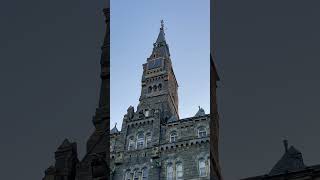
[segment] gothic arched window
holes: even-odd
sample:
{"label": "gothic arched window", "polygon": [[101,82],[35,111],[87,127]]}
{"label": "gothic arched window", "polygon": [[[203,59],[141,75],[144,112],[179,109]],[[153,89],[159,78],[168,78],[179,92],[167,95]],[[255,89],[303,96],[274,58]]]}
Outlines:
{"label": "gothic arched window", "polygon": [[149,86],[148,91],[148,93],[151,93],[152,92],[152,88],[153,87]]}
{"label": "gothic arched window", "polygon": [[131,180],[132,178],[132,173],[131,175],[130,170],[128,170],[127,172],[126,170],[125,176],[125,180]]}
{"label": "gothic arched window", "polygon": [[146,146],[149,146],[151,144],[152,138],[151,133],[147,133],[146,136]]}
{"label": "gothic arched window", "polygon": [[167,180],[173,180],[173,175],[174,169],[173,171],[173,166],[171,163],[167,165]]}
{"label": "gothic arched window", "polygon": [[199,176],[202,177],[207,176],[207,168],[205,159],[201,158],[200,160],[199,158]]}
{"label": "gothic arched window", "polygon": [[141,132],[137,134],[137,149],[140,149],[144,147],[144,136],[143,132]]}
{"label": "gothic arched window", "polygon": [[176,180],[183,180],[183,169],[182,164],[183,163],[179,162],[177,163],[176,164]]}
{"label": "gothic arched window", "polygon": [[162,84],[159,84],[158,87],[159,92],[162,88]]}
{"label": "gothic arched window", "polygon": [[134,176],[133,180],[139,180],[139,172],[137,170],[134,172]]}
{"label": "gothic arched window", "polygon": [[154,92],[155,91],[157,90],[157,86],[155,84],[153,87]]}
{"label": "gothic arched window", "polygon": [[202,138],[200,137],[206,137],[207,136],[206,129],[203,127],[199,127],[198,130],[198,137]]}
{"label": "gothic arched window", "polygon": [[172,133],[171,131],[170,137],[170,141],[171,143],[176,142],[177,136],[177,134],[174,130]]}
{"label": "gothic arched window", "polygon": [[148,180],[148,169],[147,168],[143,168],[142,171],[142,180]]}
{"label": "gothic arched window", "polygon": [[129,139],[128,146],[128,150],[133,150],[135,145],[134,138],[132,135]]}

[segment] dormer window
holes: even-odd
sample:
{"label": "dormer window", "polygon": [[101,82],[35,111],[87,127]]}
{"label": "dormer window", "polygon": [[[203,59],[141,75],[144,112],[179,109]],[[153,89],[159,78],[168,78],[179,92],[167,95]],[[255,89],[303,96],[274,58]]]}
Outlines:
{"label": "dormer window", "polygon": [[149,117],[150,115],[150,111],[147,109],[144,111],[145,117]]}
{"label": "dormer window", "polygon": [[204,137],[208,136],[207,135],[206,131],[204,127],[200,127],[199,129],[198,127],[198,136],[199,138]]}
{"label": "dormer window", "polygon": [[170,141],[171,143],[176,142],[177,137],[177,133],[175,131],[171,133],[170,136]]}

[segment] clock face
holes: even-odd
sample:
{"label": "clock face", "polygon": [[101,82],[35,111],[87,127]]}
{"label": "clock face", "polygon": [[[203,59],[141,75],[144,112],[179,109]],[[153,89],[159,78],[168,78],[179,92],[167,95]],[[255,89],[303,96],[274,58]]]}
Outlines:
{"label": "clock face", "polygon": [[159,58],[151,60],[148,62],[148,68],[149,70],[152,69],[158,68],[162,66],[163,62],[163,58]]}

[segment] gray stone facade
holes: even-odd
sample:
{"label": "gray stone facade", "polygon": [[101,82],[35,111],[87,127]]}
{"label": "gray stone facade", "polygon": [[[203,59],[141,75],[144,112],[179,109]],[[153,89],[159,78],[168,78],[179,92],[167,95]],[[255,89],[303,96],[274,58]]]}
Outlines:
{"label": "gray stone facade", "polygon": [[144,179],[154,180],[165,179],[210,179],[210,131],[209,127],[210,121],[210,115],[206,114],[201,107],[194,117],[180,119],[178,113],[178,84],[174,72],[171,61],[169,48],[166,42],[164,30],[162,22],[159,34],[157,39],[153,46],[153,51],[145,64],[143,64],[143,72],[141,84],[141,93],[139,105],[135,111],[133,107],[129,107],[126,115],[124,116],[121,131],[118,131],[115,126],[111,131],[110,148],[111,171],[110,178],[115,180]]}
{"label": "gray stone facade", "polygon": [[[145,167],[148,172],[148,179],[167,179],[167,170],[170,164],[175,165],[181,162],[183,173],[182,179],[199,179],[199,160],[205,160],[206,174],[202,179],[209,179],[209,139],[208,135],[209,129],[209,115],[207,115],[174,121],[169,123],[159,124],[160,118],[155,114],[154,116],[146,117],[139,119],[132,120],[124,125],[122,131],[113,133],[111,136],[111,154],[110,152],[112,172],[111,175],[112,179],[124,179],[126,172],[129,172],[131,177],[136,172],[140,174]],[[144,145],[140,148],[138,146],[138,134],[143,132],[144,136],[143,141]],[[133,138],[134,145],[131,149],[129,141],[132,136]],[[199,134],[198,130],[202,128],[205,131],[206,135]],[[148,141],[148,136],[149,132],[151,137],[151,142]]]}
{"label": "gray stone facade", "polygon": [[[86,153],[82,160],[78,160],[76,143],[65,140],[56,152],[55,160],[55,165],[49,167],[45,172],[44,180],[104,180],[108,179],[119,180],[165,180],[182,179],[187,180],[198,179],[215,179],[216,173],[210,173],[210,169],[216,169],[209,165],[217,163],[210,155],[210,136],[214,136],[216,140],[218,132],[214,132],[210,128],[212,120],[216,122],[219,119],[215,108],[213,119],[209,114],[205,114],[204,110],[200,107],[193,117],[180,119],[178,105],[179,101],[178,96],[178,83],[176,79],[171,61],[169,47],[166,42],[163,21],[156,41],[153,45],[153,50],[150,56],[143,65],[143,73],[141,81],[141,94],[139,100],[139,105],[135,108],[130,106],[124,116],[120,132],[116,127],[110,130],[109,125],[110,115],[109,111],[110,107],[109,87],[110,81],[110,74],[109,70],[110,64],[110,36],[109,9],[105,9],[106,21],[107,26],[105,39],[102,47],[101,66],[101,87],[99,104],[95,114],[92,120],[95,130],[88,139]],[[214,129],[217,129],[217,123],[214,123]],[[211,152],[217,152],[217,149]]]}

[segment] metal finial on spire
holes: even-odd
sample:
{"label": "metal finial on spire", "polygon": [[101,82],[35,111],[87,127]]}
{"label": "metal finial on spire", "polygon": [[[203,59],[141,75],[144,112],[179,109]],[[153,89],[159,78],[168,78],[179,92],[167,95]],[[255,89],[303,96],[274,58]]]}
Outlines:
{"label": "metal finial on spire", "polygon": [[165,21],[161,20],[161,29],[164,30],[164,22]]}
{"label": "metal finial on spire", "polygon": [[117,121],[115,124],[115,129],[117,125]]}

